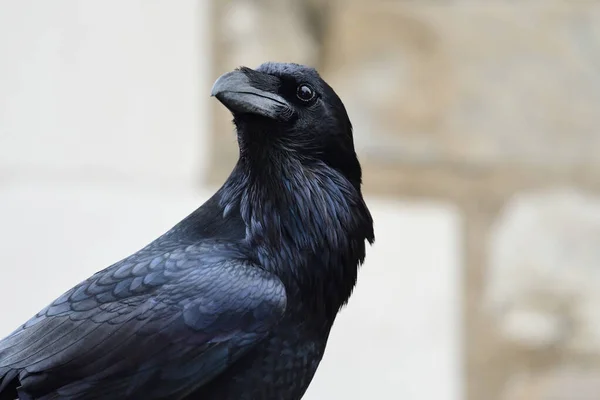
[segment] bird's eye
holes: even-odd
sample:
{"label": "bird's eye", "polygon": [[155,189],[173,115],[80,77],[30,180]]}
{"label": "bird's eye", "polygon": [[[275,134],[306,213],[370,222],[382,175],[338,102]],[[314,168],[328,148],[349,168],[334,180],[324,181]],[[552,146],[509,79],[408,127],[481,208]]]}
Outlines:
{"label": "bird's eye", "polygon": [[305,102],[311,101],[315,96],[315,92],[313,88],[310,86],[306,84],[302,84],[298,86],[297,91],[297,97],[301,100]]}

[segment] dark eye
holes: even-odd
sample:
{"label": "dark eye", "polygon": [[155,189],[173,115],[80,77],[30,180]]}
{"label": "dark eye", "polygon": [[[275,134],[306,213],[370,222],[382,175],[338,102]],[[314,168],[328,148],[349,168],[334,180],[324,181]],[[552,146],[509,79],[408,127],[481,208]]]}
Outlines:
{"label": "dark eye", "polygon": [[297,91],[297,97],[301,100],[307,102],[311,100],[315,97],[315,93],[314,89],[310,86],[306,84],[302,84],[298,86]]}

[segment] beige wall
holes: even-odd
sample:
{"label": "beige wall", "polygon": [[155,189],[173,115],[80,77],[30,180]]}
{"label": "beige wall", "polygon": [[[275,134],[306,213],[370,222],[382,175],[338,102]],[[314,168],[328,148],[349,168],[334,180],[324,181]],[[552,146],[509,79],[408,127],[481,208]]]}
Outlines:
{"label": "beige wall", "polygon": [[[595,285],[600,255],[595,249],[599,241],[600,133],[600,3],[559,1],[517,2],[501,0],[484,2],[462,1],[260,1],[231,0],[215,2],[215,74],[241,64],[254,66],[266,59],[314,64],[342,97],[354,124],[357,147],[364,166],[366,192],[419,201],[434,199],[455,203],[464,221],[464,310],[463,343],[468,400],[551,399],[593,399],[600,393],[599,317]],[[225,113],[215,109],[217,138],[210,175],[220,180],[234,160],[235,146],[233,139],[220,133],[229,130]]]}

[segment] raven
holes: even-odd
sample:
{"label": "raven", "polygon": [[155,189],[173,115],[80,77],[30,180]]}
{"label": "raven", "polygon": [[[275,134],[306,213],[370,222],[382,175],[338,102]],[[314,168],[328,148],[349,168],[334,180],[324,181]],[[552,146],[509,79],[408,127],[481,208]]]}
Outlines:
{"label": "raven", "polygon": [[358,267],[365,260],[366,242],[374,243],[373,220],[361,194],[361,168],[353,145],[352,126],[342,101],[314,69],[297,64],[268,62],[254,69],[243,67],[223,75],[213,84],[212,93],[233,115],[239,147],[239,159],[225,183],[207,202],[145,248],[97,273],[72,288],[0,342],[0,399],[145,399],[231,400],[236,399],[300,399],[311,381],[323,355],[331,327],[340,308],[347,302],[355,285]]}

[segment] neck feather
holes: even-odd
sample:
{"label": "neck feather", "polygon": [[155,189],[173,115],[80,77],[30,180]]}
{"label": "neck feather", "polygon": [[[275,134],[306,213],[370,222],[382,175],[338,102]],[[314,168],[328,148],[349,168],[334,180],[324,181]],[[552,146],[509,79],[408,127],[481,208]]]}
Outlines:
{"label": "neck feather", "polygon": [[227,213],[238,207],[246,226],[246,240],[252,249],[257,249],[257,256],[263,267],[275,273],[288,285],[295,287],[307,305],[333,319],[339,308],[348,300],[356,281],[358,268],[365,258],[365,239],[372,243],[374,239],[371,216],[359,191],[339,172],[320,162],[308,163],[290,157],[273,160],[256,167],[242,158],[222,190],[222,205]]}

